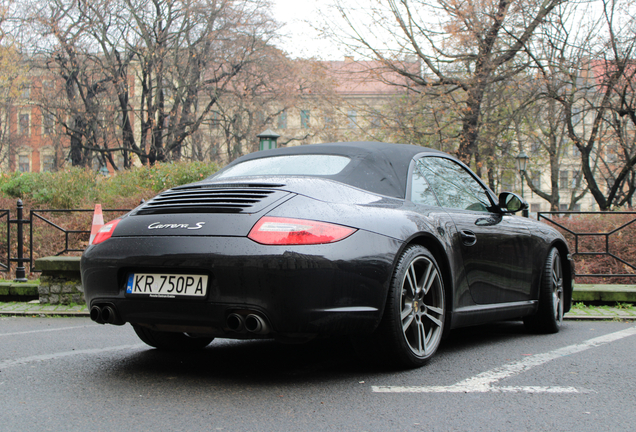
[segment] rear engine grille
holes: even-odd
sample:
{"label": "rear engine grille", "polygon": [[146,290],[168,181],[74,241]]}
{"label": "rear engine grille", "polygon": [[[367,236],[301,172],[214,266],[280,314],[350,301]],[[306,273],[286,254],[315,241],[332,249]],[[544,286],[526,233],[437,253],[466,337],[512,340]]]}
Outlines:
{"label": "rear engine grille", "polygon": [[253,185],[247,184],[241,185],[234,184],[230,185],[184,186],[171,189],[162,193],[146,203],[134,213],[139,215],[156,214],[191,213],[255,213],[288,195],[290,193],[271,188],[284,186],[282,185],[267,185],[267,188],[262,185]]}

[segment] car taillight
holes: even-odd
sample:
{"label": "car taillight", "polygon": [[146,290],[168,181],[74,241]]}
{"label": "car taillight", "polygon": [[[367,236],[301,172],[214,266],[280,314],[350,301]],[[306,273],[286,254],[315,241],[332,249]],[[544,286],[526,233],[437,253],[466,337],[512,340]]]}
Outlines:
{"label": "car taillight", "polygon": [[96,235],[91,244],[94,245],[101,243],[109,239],[112,235],[115,228],[121,219],[116,219],[109,222],[102,226]]}
{"label": "car taillight", "polygon": [[308,220],[274,217],[263,217],[253,227],[248,236],[252,240],[261,244],[270,245],[309,245],[331,243],[342,240],[354,233],[356,229],[334,224]]}

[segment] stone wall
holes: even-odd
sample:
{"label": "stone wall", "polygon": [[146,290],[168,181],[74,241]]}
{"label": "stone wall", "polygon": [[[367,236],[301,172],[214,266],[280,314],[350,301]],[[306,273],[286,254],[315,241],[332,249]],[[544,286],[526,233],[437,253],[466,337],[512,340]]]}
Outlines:
{"label": "stone wall", "polygon": [[35,269],[43,271],[40,280],[40,284],[38,288],[39,300],[41,304],[68,304],[72,303],[79,304],[85,304],[83,289],[81,282],[80,268],[79,265],[80,257],[46,257],[35,260]]}
{"label": "stone wall", "polygon": [[47,276],[42,275],[40,279],[40,284],[38,288],[39,298],[40,303],[61,304],[68,304],[72,303],[79,304],[85,304],[84,296],[81,281],[77,277]]}

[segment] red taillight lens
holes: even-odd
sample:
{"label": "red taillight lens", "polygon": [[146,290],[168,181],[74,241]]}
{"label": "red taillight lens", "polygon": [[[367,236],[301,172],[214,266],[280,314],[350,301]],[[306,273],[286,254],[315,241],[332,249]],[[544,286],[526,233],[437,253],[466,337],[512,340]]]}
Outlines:
{"label": "red taillight lens", "polygon": [[98,244],[107,240],[111,237],[113,233],[115,228],[120,221],[120,219],[116,219],[103,225],[96,235],[91,244],[94,245]]}
{"label": "red taillight lens", "polygon": [[270,245],[309,245],[331,243],[342,240],[354,233],[356,229],[328,223],[307,220],[273,217],[262,217],[255,225],[249,233],[248,238],[261,244]]}

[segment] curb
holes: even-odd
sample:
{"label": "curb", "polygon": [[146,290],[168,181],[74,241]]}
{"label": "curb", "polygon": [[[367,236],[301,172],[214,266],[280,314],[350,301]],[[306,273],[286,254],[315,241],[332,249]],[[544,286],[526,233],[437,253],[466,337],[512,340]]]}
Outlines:
{"label": "curb", "polygon": [[600,320],[611,321],[615,320],[624,321],[636,321],[636,316],[630,316],[614,315],[610,316],[606,315],[571,315],[567,314],[564,316],[564,320],[573,321],[581,320],[584,321],[602,321]]}
{"label": "curb", "polygon": [[636,285],[612,285],[590,284],[575,284],[572,298],[573,302],[592,302],[615,303],[621,302],[630,303],[636,303]]}
{"label": "curb", "polygon": [[90,316],[89,312],[79,311],[14,311],[6,311],[0,310],[0,316],[32,317],[45,317],[49,316],[60,317],[88,317]]}

